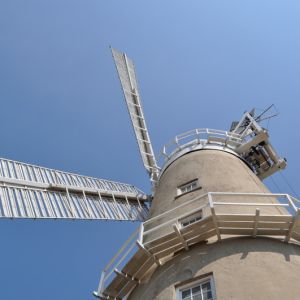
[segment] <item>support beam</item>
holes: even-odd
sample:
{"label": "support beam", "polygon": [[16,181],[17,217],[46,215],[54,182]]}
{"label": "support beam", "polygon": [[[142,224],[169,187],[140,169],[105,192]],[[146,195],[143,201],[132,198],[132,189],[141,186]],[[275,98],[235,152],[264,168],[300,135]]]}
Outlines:
{"label": "support beam", "polygon": [[150,257],[154,260],[157,265],[158,266],[162,265],[161,264],[159,260],[147,249],[138,241],[136,243],[138,247],[142,250]]}
{"label": "support beam", "polygon": [[174,223],[173,228],[180,241],[185,249],[186,250],[190,249],[189,248],[187,242],[186,242],[181,234],[180,229],[179,229],[177,224],[175,224]]}
{"label": "support beam", "polygon": [[114,270],[114,271],[116,274],[121,276],[122,277],[127,279],[128,280],[136,282],[138,285],[140,282],[140,281],[129,274],[123,272],[117,269]]}
{"label": "support beam", "polygon": [[287,242],[289,242],[290,239],[294,229],[299,218],[300,212],[300,210],[298,209],[296,214],[295,215],[293,219],[293,222],[292,222],[287,235],[286,236],[284,241]]}
{"label": "support beam", "polygon": [[253,139],[248,142],[241,145],[235,150],[237,153],[241,154],[247,151],[253,146],[257,145],[262,142],[267,140],[269,137],[268,132],[264,130],[260,132],[253,138]]}

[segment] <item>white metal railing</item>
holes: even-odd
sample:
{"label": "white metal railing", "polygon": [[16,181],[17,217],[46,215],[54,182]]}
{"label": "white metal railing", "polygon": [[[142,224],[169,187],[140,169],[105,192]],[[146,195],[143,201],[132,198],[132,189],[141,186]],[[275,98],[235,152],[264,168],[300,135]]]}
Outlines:
{"label": "white metal railing", "polygon": [[173,155],[185,148],[190,147],[194,145],[201,144],[205,144],[208,142],[225,145],[230,148],[234,148],[238,145],[242,144],[243,138],[238,134],[226,131],[204,128],[199,129],[195,129],[176,136],[175,138],[165,145],[163,147],[160,153],[159,158],[160,163],[164,163],[168,161]]}
{"label": "white metal railing", "polygon": [[[181,219],[185,217],[195,213],[208,206],[209,204],[208,198],[208,194],[204,194],[196,197],[191,200],[176,207],[165,212],[150,219],[149,219],[141,224],[143,233],[143,241],[145,238],[145,236],[166,226],[177,222],[178,219]],[[199,203],[201,200],[201,205],[186,213],[178,216],[169,218],[169,216],[174,214],[177,210],[179,211],[183,208],[198,201]],[[149,229],[145,229],[145,227],[151,227],[150,223],[151,224],[155,222],[159,223],[165,219],[167,219],[168,220],[156,226]]]}
{"label": "white metal railing", "polygon": [[[215,224],[216,234],[220,241],[220,231],[216,219],[218,215],[218,211],[217,207],[223,206],[238,207],[243,209],[246,207],[253,208],[253,213],[230,214],[233,216],[239,216],[248,218],[250,216],[258,217],[260,208],[268,207],[281,208],[285,209],[284,214],[269,213],[269,216],[281,216],[285,217],[289,216],[292,219],[299,214],[300,200],[297,199],[287,194],[259,193],[242,193],[220,192],[210,192],[196,197],[178,206],[152,218],[146,221],[134,232],[104,269],[101,275],[98,291],[93,293],[99,297],[105,289],[107,282],[112,280],[115,272],[127,262],[129,261],[129,257],[136,248],[137,241],[147,250],[147,245],[163,237],[162,235],[157,236],[154,232],[160,232],[163,228],[170,227],[186,217],[194,214],[206,208],[210,211],[210,216]],[[235,201],[239,198],[247,197],[247,201],[253,197],[253,201],[249,202]],[[192,209],[184,213],[179,213],[183,208],[187,208],[190,204]],[[292,227],[289,225],[291,230],[287,230],[286,240],[290,239]],[[145,239],[150,235],[154,234],[155,238],[150,241]],[[260,202],[254,199],[267,199],[269,202]],[[220,196],[224,197],[222,201],[217,201]],[[270,199],[276,200],[276,203],[270,203]],[[199,205],[194,206],[198,201]],[[223,200],[225,195],[226,201]],[[257,223],[253,226],[257,227]],[[265,214],[261,216],[266,217]]]}
{"label": "white metal railing", "polygon": [[106,284],[112,280],[116,271],[124,266],[129,259],[132,254],[137,250],[137,241],[141,242],[142,232],[142,226],[139,226],[131,235],[122,246],[120,249],[109,262],[102,271],[97,291],[94,292],[94,295],[99,298],[105,288]]}
{"label": "white metal railing", "polygon": [[[300,207],[300,200],[297,199],[287,194],[261,193],[243,193],[221,192],[211,192],[198,196],[174,208],[154,217],[149,219],[140,225],[143,226],[143,240],[148,235],[155,232],[160,230],[164,227],[168,226],[177,222],[181,219],[198,212],[207,207],[211,209],[217,206],[225,206],[254,207],[253,211],[255,214],[255,208],[260,207],[283,207],[287,209],[288,214],[295,215]],[[214,200],[218,196],[223,196],[235,198],[239,197],[264,198],[270,198],[278,201],[278,203],[244,202],[224,201],[220,202]],[[199,202],[199,206],[186,213],[178,215],[176,213],[176,217],[172,217],[177,210],[179,211],[184,208],[194,203]],[[152,223],[161,223],[154,227],[150,227]],[[277,200],[282,199],[281,202]],[[151,229],[145,229],[145,227],[149,228]],[[283,203],[284,200],[287,203]],[[163,221],[163,223],[159,222]]]}

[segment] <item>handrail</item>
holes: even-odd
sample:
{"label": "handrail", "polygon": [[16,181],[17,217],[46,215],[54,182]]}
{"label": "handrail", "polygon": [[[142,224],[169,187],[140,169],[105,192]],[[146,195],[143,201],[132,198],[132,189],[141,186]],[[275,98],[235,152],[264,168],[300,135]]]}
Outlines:
{"label": "handrail", "polygon": [[[250,196],[254,196],[271,197],[285,197],[289,194],[279,193],[252,193],[242,192],[238,193],[230,192],[208,192],[212,195],[224,195],[241,196],[245,196],[245,195]],[[300,200],[298,200],[299,201],[300,203]]]}
{"label": "handrail", "polygon": [[[211,210],[211,215],[204,217],[203,221],[208,220],[212,217],[213,222],[217,222],[215,217],[219,215],[215,210],[215,206],[228,206],[255,207],[253,214],[237,214],[241,216],[255,216],[259,210],[257,207],[282,207],[286,208],[287,213],[281,216],[290,216],[294,218],[300,210],[300,200],[293,197],[287,194],[259,193],[243,193],[221,192],[209,192],[196,197],[168,211],[154,217],[141,224],[141,225],[128,239],[117,253],[106,266],[102,272],[97,292],[93,292],[95,296],[100,297],[105,290],[107,282],[115,271],[118,275],[118,271],[116,268],[128,261],[128,257],[135,247],[137,242],[147,251],[147,245],[160,238],[162,236],[152,238],[145,243],[143,243],[144,238],[149,234],[168,226],[178,223],[182,219],[197,212],[202,210],[206,207]],[[248,203],[227,201],[221,202],[216,199],[217,196],[230,196],[235,197],[246,196],[264,198],[286,198],[286,203],[279,202],[275,203],[249,202]],[[174,217],[167,218],[169,214],[180,208],[190,205],[196,201],[200,201],[199,205],[190,210]],[[144,231],[144,227],[160,219],[161,218],[167,219],[166,221]],[[220,237],[222,233],[219,228],[215,223],[217,235]],[[291,229],[286,233],[291,237]],[[278,216],[280,215],[270,214],[270,216]],[[204,203],[203,198],[207,198]],[[255,237],[257,233],[253,233]]]}
{"label": "handrail", "polygon": [[142,224],[146,225],[150,225],[148,224],[153,222],[153,221],[158,219],[178,209],[179,208],[186,206],[186,205],[194,202],[202,198],[207,197],[208,193],[201,195],[194,198],[189,201],[177,206],[176,207],[165,212],[161,214],[149,219]]}
{"label": "handrail", "polygon": [[105,267],[102,272],[101,275],[97,291],[93,292],[95,296],[100,297],[105,287],[105,285],[107,281],[116,269],[119,266],[125,261],[128,256],[132,251],[136,245],[136,241],[137,241],[140,234],[141,229],[139,226],[130,236],[125,242],[119,250],[113,257]]}
{"label": "handrail", "polygon": [[168,161],[170,158],[172,156],[181,150],[192,145],[201,144],[201,143],[206,144],[208,139],[214,137],[220,139],[217,143],[219,144],[221,143],[227,145],[228,141],[234,142],[241,145],[244,139],[238,134],[226,131],[206,128],[198,128],[181,134],[176,136],[171,141],[164,145],[159,155],[159,160],[163,160],[161,159],[164,158],[164,162]]}
{"label": "handrail", "polygon": [[[272,197],[277,198],[282,197],[286,197],[290,196],[288,194],[276,193],[243,193],[223,192],[209,192],[196,197],[178,206],[156,216],[151,218],[144,222],[144,226],[148,225],[154,221],[169,214],[174,211],[180,208],[187,206],[187,205],[192,203],[203,198],[208,197],[208,193],[209,194],[213,196],[214,195],[243,196],[251,196]],[[300,204],[300,200],[297,199],[291,196],[290,197],[292,198]]]}
{"label": "handrail", "polygon": [[207,200],[207,203],[199,207],[184,214],[180,215],[179,219],[178,217],[176,217],[171,219],[162,224],[159,225],[146,231],[144,231],[144,236],[160,228],[165,226],[166,225],[175,223],[177,223],[173,221],[178,221],[176,220],[184,218],[201,210],[206,207],[208,207],[209,202]]}
{"label": "handrail", "polygon": [[[199,196],[198,196],[172,209],[154,217],[148,220],[141,225],[146,226],[161,218],[165,218],[166,219],[168,215],[172,215],[172,212],[180,208],[186,207],[192,203],[200,200],[207,197],[207,198],[211,197],[212,201],[212,207],[221,205],[226,206],[233,206],[264,207],[284,207],[292,209],[295,213],[299,210],[296,204],[295,205],[296,200],[299,204],[298,205],[300,208],[300,200],[294,198],[287,194],[277,193],[244,193],[222,192],[209,192]],[[232,202],[226,201],[222,202],[214,201],[213,196],[248,196],[252,197],[275,198],[275,199],[282,198],[287,198],[287,203],[267,203],[247,202],[249,203],[241,202]],[[156,226],[145,231],[143,235],[144,237],[148,234],[152,233],[172,223],[176,223],[177,221],[198,211],[209,205],[209,201],[192,210],[188,212],[172,218],[168,220],[163,223]]]}
{"label": "handrail", "polygon": [[270,203],[244,203],[226,202],[213,202],[214,205],[222,205],[239,206],[264,206],[269,207],[267,206],[280,207],[289,207],[290,205],[290,204]]}

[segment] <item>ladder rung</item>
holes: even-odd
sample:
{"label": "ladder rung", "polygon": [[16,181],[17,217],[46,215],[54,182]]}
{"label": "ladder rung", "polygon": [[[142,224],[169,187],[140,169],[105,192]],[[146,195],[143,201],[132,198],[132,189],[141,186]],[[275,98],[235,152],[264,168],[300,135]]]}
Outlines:
{"label": "ladder rung", "polygon": [[129,104],[130,104],[141,109],[142,109],[141,105],[137,104],[133,102],[129,102]]}
{"label": "ladder rung", "polygon": [[145,131],[146,133],[147,131],[147,129],[134,125],[133,124],[134,128]]}
{"label": "ladder rung", "polygon": [[138,94],[133,92],[134,91],[129,90],[124,88],[124,91],[129,93],[137,97],[138,97]]}
{"label": "ladder rung", "polygon": [[148,156],[154,157],[154,155],[153,154],[142,151],[140,152]]}
{"label": "ladder rung", "polygon": [[130,112],[130,115],[141,119],[144,120],[144,117],[138,115],[134,113]]}
{"label": "ladder rung", "polygon": [[150,144],[152,143],[143,139],[137,138],[137,140],[138,140],[145,143]]}

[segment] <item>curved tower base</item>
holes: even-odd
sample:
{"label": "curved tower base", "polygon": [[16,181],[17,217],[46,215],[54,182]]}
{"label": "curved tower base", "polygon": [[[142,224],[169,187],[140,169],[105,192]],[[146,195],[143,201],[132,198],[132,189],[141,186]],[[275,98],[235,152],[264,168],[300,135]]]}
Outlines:
{"label": "curved tower base", "polygon": [[[210,279],[215,293],[216,299],[227,300],[263,300],[267,299],[278,300],[286,299],[291,300],[298,300],[300,289],[297,283],[300,267],[300,248],[297,244],[285,243],[277,239],[267,238],[242,238],[230,238],[217,242],[213,242],[206,244],[199,244],[192,247],[187,252],[183,250],[176,254],[173,259],[163,265],[156,270],[149,281],[139,285],[133,292],[128,299],[133,300],[161,300],[182,299],[181,291],[194,287]],[[198,297],[193,299],[210,299]]]}

